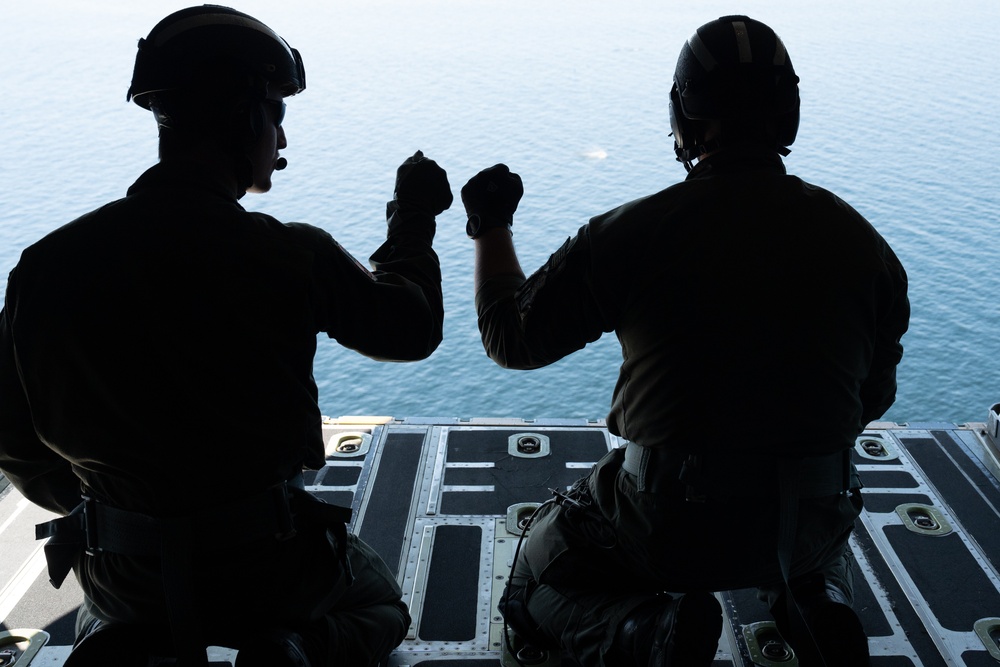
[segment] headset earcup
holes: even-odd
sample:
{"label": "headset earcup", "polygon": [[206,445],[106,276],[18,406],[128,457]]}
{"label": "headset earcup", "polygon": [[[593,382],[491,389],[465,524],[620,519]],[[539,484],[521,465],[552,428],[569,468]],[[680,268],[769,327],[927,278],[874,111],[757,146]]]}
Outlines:
{"label": "headset earcup", "polygon": [[669,108],[669,121],[675,144],[675,149],[683,149],[686,143],[680,120],[681,109],[676,82],[672,88],[670,93]]}
{"label": "headset earcup", "polygon": [[229,130],[234,144],[241,146],[255,143],[262,134],[266,118],[263,105],[259,102],[245,100],[236,104],[232,112],[229,123]]}
{"label": "headset earcup", "polygon": [[669,107],[670,124],[675,144],[674,149],[678,160],[687,163],[699,157],[704,148],[705,134],[707,130],[706,122],[685,117],[678,88],[675,82],[671,91]]}
{"label": "headset earcup", "polygon": [[249,124],[251,137],[254,142],[263,135],[264,124],[266,121],[266,116],[262,102],[254,102],[249,113]]}

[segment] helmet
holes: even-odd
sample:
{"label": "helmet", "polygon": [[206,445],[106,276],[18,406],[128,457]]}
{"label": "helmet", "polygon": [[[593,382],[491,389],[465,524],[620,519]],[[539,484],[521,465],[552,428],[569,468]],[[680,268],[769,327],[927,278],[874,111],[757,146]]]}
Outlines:
{"label": "helmet", "polygon": [[[745,16],[727,16],[705,24],[684,44],[677,62],[670,97],[670,117],[677,158],[688,166],[694,158],[724,145],[744,141],[763,142],[784,155],[795,139],[799,120],[798,78],[795,74],[789,57],[780,38],[767,25]],[[720,121],[721,134],[709,142],[705,139],[708,121]]]}
{"label": "helmet", "polygon": [[126,98],[146,109],[152,109],[158,93],[191,89],[210,68],[224,68],[250,76],[245,87],[251,88],[253,79],[263,82],[261,98],[270,90],[277,89],[284,96],[294,95],[306,88],[304,66],[300,54],[265,24],[239,11],[217,5],[204,5],[180,10],[161,20],[144,39],[139,40],[132,81]]}

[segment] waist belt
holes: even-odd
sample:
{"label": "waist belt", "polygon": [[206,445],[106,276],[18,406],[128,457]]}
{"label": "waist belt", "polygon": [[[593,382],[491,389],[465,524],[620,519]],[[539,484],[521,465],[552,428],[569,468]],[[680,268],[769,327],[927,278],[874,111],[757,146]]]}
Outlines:
{"label": "waist belt", "polygon": [[[36,526],[36,539],[50,538],[45,548],[51,582],[58,588],[67,576],[81,549],[90,555],[103,552],[134,556],[161,556],[167,547],[208,551],[225,547],[238,546],[269,538],[284,540],[295,536],[295,515],[303,512],[332,525],[348,523],[351,517],[351,509],[324,503],[302,489],[301,475],[266,491],[222,506],[179,517],[155,517],[114,507],[85,495],[82,503],[68,515]],[[292,509],[291,501],[304,506],[300,499],[312,501],[295,513]],[[318,512],[326,516],[315,517]]]}
{"label": "waist belt", "polygon": [[[716,455],[708,456],[684,453],[664,448],[653,448],[627,443],[622,467],[626,472],[636,476],[639,491],[657,494],[682,495],[689,501],[703,501],[707,499],[727,499],[733,497],[776,497],[780,495],[778,470],[782,460],[777,457],[760,457],[736,456],[729,458]],[[797,459],[796,472],[799,476],[799,498],[809,498],[836,495],[861,486],[848,449],[831,454]]]}
{"label": "waist belt", "polygon": [[156,517],[120,509],[85,496],[83,501],[70,515],[36,526],[36,539],[50,538],[45,549],[51,583],[58,589],[82,551],[92,555],[104,552],[135,556],[160,557],[166,608],[179,665],[207,665],[204,647],[204,623],[197,604],[197,592],[193,588],[193,557],[196,552],[236,546],[266,539],[286,540],[296,536],[295,521],[299,518],[310,525],[323,525],[335,538],[342,574],[348,586],[354,581],[348,558],[346,524],[351,518],[351,509],[327,504],[305,491],[300,475],[264,492],[223,506],[180,517]]}

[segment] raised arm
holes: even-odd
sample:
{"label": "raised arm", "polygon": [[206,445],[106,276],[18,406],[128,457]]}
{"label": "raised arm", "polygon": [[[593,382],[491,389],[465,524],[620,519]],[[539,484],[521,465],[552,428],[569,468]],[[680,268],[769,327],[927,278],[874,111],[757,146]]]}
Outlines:
{"label": "raised arm", "polygon": [[387,205],[387,239],[370,258],[372,272],[364,268],[338,246],[331,248],[331,255],[324,260],[324,277],[320,281],[327,293],[322,306],[321,328],[344,345],[373,358],[383,360],[410,361],[426,358],[436,349],[442,339],[443,307],[440,264],[432,245],[436,228],[435,217],[451,206],[453,198],[445,171],[418,151],[398,168],[393,199]]}
{"label": "raised arm", "polygon": [[483,287],[484,283],[497,276],[511,276],[524,281],[525,275],[518,260],[512,239],[513,215],[523,193],[523,186],[519,176],[511,172],[506,165],[498,164],[477,174],[462,189],[462,198],[468,217],[467,232],[476,244],[474,283],[476,294]]}

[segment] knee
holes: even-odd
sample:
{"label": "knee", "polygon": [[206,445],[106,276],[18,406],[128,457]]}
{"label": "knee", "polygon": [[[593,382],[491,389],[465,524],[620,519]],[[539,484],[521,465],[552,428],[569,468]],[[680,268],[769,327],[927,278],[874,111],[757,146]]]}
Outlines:
{"label": "knee", "polygon": [[508,582],[498,603],[498,609],[507,624],[527,643],[542,648],[555,648],[559,643],[547,637],[529,612],[528,605],[529,599],[537,584],[533,579],[519,580],[525,583],[516,583],[513,578]]}

